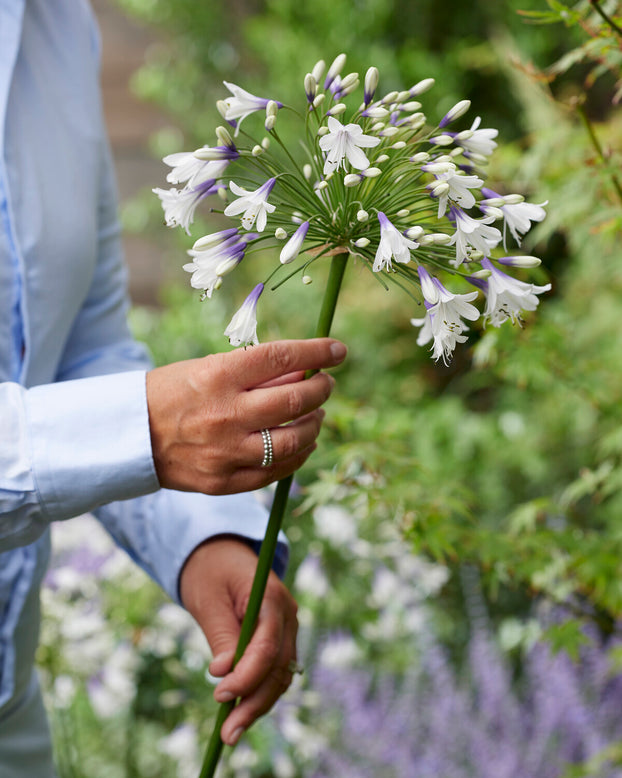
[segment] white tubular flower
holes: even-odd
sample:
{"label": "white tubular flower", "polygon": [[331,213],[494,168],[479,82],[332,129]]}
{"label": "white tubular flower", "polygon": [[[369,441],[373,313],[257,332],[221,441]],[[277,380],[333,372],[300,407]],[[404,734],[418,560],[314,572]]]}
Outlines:
{"label": "white tubular flower", "polygon": [[418,269],[427,314],[422,319],[411,319],[411,325],[421,327],[417,340],[417,345],[424,345],[433,340],[432,351],[436,362],[440,357],[447,366],[457,343],[465,342],[467,338],[463,333],[468,330],[462,318],[472,321],[479,319],[479,310],[471,303],[477,296],[477,291],[464,294],[454,294],[448,291],[437,278],[431,277],[421,265]]}
{"label": "white tubular flower", "polygon": [[195,187],[186,186],[182,191],[175,188],[167,190],[156,188],[152,190],[160,199],[164,214],[166,225],[170,227],[180,226],[190,235],[189,225],[193,222],[195,212],[198,205],[204,198],[218,191],[218,185],[213,179],[209,180]]}
{"label": "white tubular flower", "polygon": [[355,168],[362,170],[369,166],[369,160],[360,147],[374,147],[380,143],[380,138],[364,135],[361,127],[353,123],[344,125],[331,115],[328,119],[328,134],[321,137],[319,143],[320,147],[327,155],[325,160],[323,172],[326,175],[338,169],[341,164],[345,167],[345,158]]}
{"label": "white tubular flower", "polygon": [[459,133],[454,135],[454,139],[457,145],[461,146],[468,155],[472,153],[486,157],[490,156],[498,144],[493,140],[498,134],[498,130],[494,129],[478,129],[481,122],[481,117],[476,117],[469,131],[463,134]]}
{"label": "white tubular flower", "polygon": [[379,80],[379,70],[373,66],[367,70],[364,81],[364,105],[366,106],[372,102]]}
{"label": "white tubular flower", "polygon": [[[540,222],[545,218],[546,214],[543,206],[547,205],[548,201],[538,204],[534,204],[523,201],[515,203],[508,203],[506,198],[500,206],[504,220],[504,247],[506,247],[506,228],[509,228],[512,235],[519,246],[521,243],[521,238],[531,227],[531,222]],[[481,193],[489,200],[495,201],[502,196],[490,189],[484,188]],[[488,201],[482,206],[482,210],[486,213]]]}
{"label": "white tubular flower", "polygon": [[454,223],[456,231],[449,241],[449,245],[456,245],[456,251],[455,265],[459,266],[468,256],[467,245],[471,246],[486,256],[497,246],[501,239],[501,233],[497,228],[488,226],[494,221],[493,217],[487,217],[477,220],[467,214],[458,207],[452,206],[449,213],[450,220]]}
{"label": "white tubular flower", "polygon": [[373,272],[379,272],[385,268],[392,270],[392,259],[403,264],[407,264],[411,259],[410,250],[418,248],[419,244],[402,234],[391,222],[384,213],[378,212],[378,218],[381,229],[381,238],[377,249],[373,266]]}
{"label": "white tubular flower", "polygon": [[[252,113],[260,110],[264,110],[270,101],[272,100],[255,96],[238,86],[229,82],[222,82],[233,95],[220,102],[224,108],[223,116],[225,120],[235,124],[235,136],[238,135],[240,126],[243,120]],[[278,108],[282,107],[282,103],[277,103]]]}
{"label": "white tubular flower", "polygon": [[[475,205],[476,199],[470,189],[482,187],[483,180],[474,175],[467,175],[458,171],[454,163],[447,163],[447,169],[441,172],[435,172],[434,168],[440,165],[433,163],[429,165],[423,165],[421,169],[434,173],[438,184],[434,185],[431,192],[433,197],[438,197],[439,202],[438,215],[439,219],[446,213],[449,199],[464,208],[469,209]],[[447,184],[447,189],[439,191],[437,187],[439,182]]]}
{"label": "white tubular flower", "polygon": [[193,262],[185,264],[182,268],[187,272],[192,273],[191,284],[193,288],[204,290],[204,296],[210,298],[214,290],[219,287],[223,276],[235,268],[243,259],[249,236],[240,237],[238,228],[218,232],[199,239],[188,253]]}
{"label": "white tubular flower", "polygon": [[229,185],[232,192],[237,195],[238,199],[227,206],[224,211],[225,215],[232,216],[243,213],[241,220],[243,228],[250,230],[257,221],[257,230],[262,233],[267,223],[267,214],[274,212],[276,206],[268,203],[267,199],[271,192],[276,179],[271,178],[256,190],[251,193],[231,180]]}
{"label": "white tubular flower", "polygon": [[284,246],[280,253],[280,262],[283,264],[287,264],[294,260],[298,255],[306,237],[309,226],[309,221],[305,221],[300,225],[292,236]]}
{"label": "white tubular flower", "polygon": [[229,339],[232,346],[248,345],[257,345],[259,342],[257,335],[257,321],[256,310],[258,301],[264,289],[264,284],[260,283],[253,290],[246,299],[239,310],[235,313],[226,329],[224,333]]}
{"label": "white tubular flower", "polygon": [[199,180],[216,176],[203,175],[208,166],[207,162],[196,157],[193,152],[180,152],[167,155],[163,158],[163,162],[173,169],[166,176],[167,183],[176,184],[188,182],[192,186]]}
{"label": "white tubular flower", "polygon": [[472,283],[485,291],[487,300],[484,316],[494,326],[498,327],[509,319],[514,323],[522,321],[521,311],[532,311],[537,308],[539,301],[536,295],[549,291],[551,287],[550,283],[542,286],[526,283],[511,277],[496,268],[488,258],[484,258],[481,263],[482,267],[491,272],[486,280],[474,279],[469,279]]}
{"label": "white tubular flower", "polygon": [[333,61],[327,73],[324,85],[324,89],[329,89],[334,80],[340,73],[346,61],[346,55],[342,52]]}

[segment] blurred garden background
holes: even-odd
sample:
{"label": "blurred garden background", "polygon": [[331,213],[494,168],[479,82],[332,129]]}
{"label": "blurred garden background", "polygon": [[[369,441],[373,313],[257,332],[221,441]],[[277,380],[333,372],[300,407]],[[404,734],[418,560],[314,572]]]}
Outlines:
{"label": "blurred garden background", "polygon": [[[542,266],[523,278],[553,287],[522,325],[474,329],[449,366],[431,361],[429,350],[416,345],[412,303],[349,268],[332,333],[350,346],[346,364],[338,370],[319,449],[300,473],[285,527],[292,545],[288,582],[300,604],[299,656],[306,669],[279,704],[223,759],[221,778],[611,778],[622,775],[622,335],[622,112],[622,3],[613,0],[472,2],[417,0],[234,0],[205,3],[187,0],[96,0],[103,36],[105,101],[118,171],[134,308],[131,323],[159,364],[230,348],[222,330],[256,278],[252,265],[241,264],[234,281],[203,304],[181,268],[193,239],[163,227],[161,205],[151,192],[166,179],[163,155],[212,143],[223,79],[286,102],[300,102],[304,76],[317,61],[347,53],[347,72],[379,67],[382,94],[432,76],[437,82],[425,100],[439,116],[465,97],[484,126],[499,128],[499,145],[486,172],[498,191],[524,193],[530,202],[547,202],[547,218],[524,237],[523,250],[542,259]],[[109,540],[89,516],[54,527],[55,553],[44,596],[43,635],[39,658],[51,707],[60,778],[196,777],[215,714],[205,641],[186,614],[170,602]],[[290,283],[263,306],[260,340],[312,335],[322,291],[321,278],[310,286]],[[206,209],[197,214],[198,235],[220,227]]]}

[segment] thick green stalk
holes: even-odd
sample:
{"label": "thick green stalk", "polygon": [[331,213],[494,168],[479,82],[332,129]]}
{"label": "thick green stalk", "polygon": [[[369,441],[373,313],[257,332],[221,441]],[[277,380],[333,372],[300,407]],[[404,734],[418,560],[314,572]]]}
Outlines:
{"label": "thick green stalk", "polygon": [[[261,546],[257,567],[246,612],[243,619],[239,638],[233,662],[234,667],[242,656],[252,637],[256,624],[276,550],[279,532],[282,524],[293,476],[293,474],[278,482],[264,539]],[[332,257],[330,271],[316,330],[316,337],[329,337],[339,293],[349,254],[344,252]],[[199,778],[213,778],[223,747],[223,742],[220,736],[222,725],[235,706],[236,701],[220,704],[214,728],[207,748]],[[315,371],[308,371],[308,377]]]}

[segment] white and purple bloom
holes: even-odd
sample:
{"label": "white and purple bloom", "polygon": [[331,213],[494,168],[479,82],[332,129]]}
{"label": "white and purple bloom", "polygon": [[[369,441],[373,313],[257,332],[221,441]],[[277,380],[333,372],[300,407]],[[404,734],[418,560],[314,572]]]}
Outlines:
{"label": "white and purple bloom", "polygon": [[368,167],[370,162],[360,147],[374,147],[380,143],[380,138],[364,135],[361,127],[357,124],[351,123],[344,126],[334,117],[328,116],[328,134],[321,137],[319,143],[320,147],[327,155],[325,160],[323,172],[325,176],[337,169],[342,164],[345,170],[345,159],[356,169],[362,170]]}
{"label": "white and purple bloom", "polygon": [[451,133],[454,138],[454,142],[465,150],[467,156],[470,154],[476,154],[485,157],[490,156],[498,144],[494,140],[498,134],[498,130],[493,128],[483,129],[478,129],[481,122],[481,117],[477,116],[470,129],[462,133]]}
{"label": "white and purple bloom", "polygon": [[439,124],[439,128],[443,128],[467,112],[471,104],[471,100],[462,100],[452,107],[445,115]]}
{"label": "white and purple bloom", "polygon": [[418,248],[419,244],[415,241],[408,238],[398,230],[386,216],[383,212],[378,212],[378,219],[380,223],[381,233],[380,241],[377,249],[373,266],[373,271],[378,272],[384,269],[392,270],[392,259],[400,263],[407,264],[411,259],[410,250]]}
{"label": "white and purple bloom", "polygon": [[509,319],[514,323],[522,321],[521,310],[532,311],[537,308],[539,301],[536,295],[549,291],[551,287],[550,283],[542,286],[526,283],[511,277],[496,268],[488,258],[484,258],[481,263],[483,268],[490,271],[490,275],[485,279],[471,277],[467,280],[485,292],[487,300],[484,316],[494,326],[498,327]]}
{"label": "white and purple bloom", "polygon": [[216,179],[211,178],[196,186],[187,186],[181,190],[174,188],[165,190],[155,187],[152,191],[160,198],[167,226],[181,226],[190,235],[189,226],[192,222],[198,204],[206,197],[217,192],[220,186]]}
{"label": "white and purple bloom", "polygon": [[425,268],[419,265],[418,270],[427,314],[422,319],[411,319],[411,325],[421,327],[417,340],[417,345],[424,345],[433,339],[433,358],[437,361],[442,357],[446,366],[457,344],[465,342],[467,338],[463,333],[469,329],[461,319],[464,318],[475,322],[479,317],[479,310],[471,303],[477,296],[477,291],[464,294],[454,294],[448,291],[438,279],[429,275]]}
{"label": "white and purple bloom", "polygon": [[280,253],[280,262],[283,264],[287,264],[294,260],[298,256],[307,234],[309,226],[309,221],[304,221],[297,229],[289,240],[283,247]]}
{"label": "white and purple bloom", "polygon": [[229,184],[231,191],[239,197],[224,209],[224,215],[232,216],[243,213],[241,220],[243,228],[250,230],[257,221],[257,231],[262,233],[266,226],[268,213],[274,212],[276,206],[266,202],[275,184],[275,178],[270,178],[264,184],[254,191],[250,192],[236,184],[233,180]]}
{"label": "white and purple bloom", "polygon": [[264,289],[264,283],[259,283],[248,296],[240,308],[234,315],[231,320],[224,333],[228,338],[230,342],[233,346],[248,345],[257,345],[259,342],[257,335],[257,323],[256,310],[258,301]]}
{"label": "white and purple bloom", "polygon": [[[239,133],[240,126],[243,120],[249,115],[257,111],[264,110],[272,99],[258,97],[250,93],[238,86],[232,83],[224,81],[223,83],[232,94],[232,96],[221,101],[224,107],[223,116],[225,120],[235,127],[235,136]],[[278,108],[282,107],[282,103],[277,102]]]}
{"label": "white and purple bloom", "polygon": [[[504,221],[504,248],[505,246],[506,228],[509,228],[512,235],[520,247],[521,242],[521,238],[531,227],[531,222],[540,222],[545,218],[546,214],[543,206],[548,205],[548,200],[540,204],[535,204],[522,201],[523,202],[511,203],[504,202],[498,206],[502,210]],[[495,202],[503,200],[503,196],[488,188],[483,188],[482,193],[486,199],[481,201],[480,208],[485,214],[489,206],[486,200],[491,200]]]}
{"label": "white and purple bloom", "polygon": [[188,186],[193,187],[207,180],[220,178],[227,166],[227,162],[217,162],[213,163],[197,157],[194,152],[179,152],[167,155],[163,158],[163,162],[173,169],[167,175],[166,179],[169,183],[174,184],[187,183]]}
{"label": "white and purple bloom", "polygon": [[372,102],[379,80],[379,70],[373,66],[367,69],[364,81],[364,106],[367,107]]}
{"label": "white and purple bloom", "polygon": [[468,246],[471,246],[484,255],[488,255],[491,249],[497,246],[501,239],[501,233],[497,228],[488,226],[494,221],[494,217],[490,216],[477,220],[467,214],[460,208],[456,206],[451,206],[448,218],[454,223],[456,230],[449,243],[456,246],[456,254],[455,265],[459,266],[468,256]]}
{"label": "white and purple bloom", "polygon": [[[436,173],[437,163],[430,163],[422,165],[421,169],[427,172],[432,172],[435,176],[437,183],[429,186],[432,197],[437,197],[439,201],[438,216],[439,220],[446,213],[449,199],[464,208],[469,209],[475,205],[476,199],[470,189],[482,187],[483,180],[475,175],[467,175],[457,170],[456,165],[448,162],[445,170]],[[447,187],[438,187],[439,182],[447,183]]]}
{"label": "white and purple bloom", "polygon": [[232,271],[242,261],[248,242],[258,236],[252,233],[240,237],[238,228],[234,228],[205,236],[195,243],[192,249],[187,252],[193,260],[182,267],[187,272],[192,273],[191,284],[193,288],[204,290],[204,296],[210,298],[214,290],[220,286],[223,276]]}

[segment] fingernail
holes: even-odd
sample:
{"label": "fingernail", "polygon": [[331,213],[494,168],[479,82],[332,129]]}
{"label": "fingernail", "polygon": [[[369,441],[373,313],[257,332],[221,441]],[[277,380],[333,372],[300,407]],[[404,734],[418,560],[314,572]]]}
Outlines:
{"label": "fingernail", "polygon": [[233,693],[229,691],[216,691],[215,697],[218,702],[225,703],[232,701],[236,697]]}
{"label": "fingernail", "polygon": [[245,731],[243,727],[238,727],[232,734],[229,740],[229,745],[236,745],[241,736]]}
{"label": "fingernail", "polygon": [[336,362],[340,362],[346,357],[347,350],[344,344],[338,341],[336,341],[331,344],[330,349],[332,355]]}

